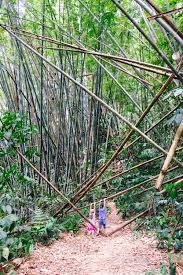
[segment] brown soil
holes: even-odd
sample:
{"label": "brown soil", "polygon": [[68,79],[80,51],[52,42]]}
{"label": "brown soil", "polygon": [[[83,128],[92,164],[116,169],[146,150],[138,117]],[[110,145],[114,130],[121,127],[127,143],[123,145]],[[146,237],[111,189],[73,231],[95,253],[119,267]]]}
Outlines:
{"label": "brown soil", "polygon": [[[41,274],[46,275],[110,275],[114,274],[127,275],[137,275],[144,274],[148,271],[159,268],[161,262],[166,262],[166,257],[164,253],[156,249],[156,243],[151,237],[143,236],[136,238],[128,226],[126,228],[110,237],[94,236],[87,236],[83,229],[78,235],[66,234],[62,234],[61,238],[48,247],[40,245],[39,244],[28,260],[21,265],[18,271],[18,275],[37,275]],[[114,204],[110,203],[111,212],[107,220],[108,224],[107,233],[117,227],[121,221],[117,214],[117,212]]]}

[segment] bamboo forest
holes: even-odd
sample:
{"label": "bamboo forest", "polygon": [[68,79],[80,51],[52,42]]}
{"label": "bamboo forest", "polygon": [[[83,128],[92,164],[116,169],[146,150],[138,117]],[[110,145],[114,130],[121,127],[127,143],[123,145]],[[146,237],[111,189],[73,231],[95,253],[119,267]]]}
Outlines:
{"label": "bamboo forest", "polygon": [[179,0],[0,0],[0,275],[117,275],[183,275],[183,80],[183,2]]}

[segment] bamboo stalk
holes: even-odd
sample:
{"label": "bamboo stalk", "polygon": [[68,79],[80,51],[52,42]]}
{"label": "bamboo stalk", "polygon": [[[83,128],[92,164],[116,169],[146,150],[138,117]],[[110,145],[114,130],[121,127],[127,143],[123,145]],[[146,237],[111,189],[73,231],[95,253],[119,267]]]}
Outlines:
{"label": "bamboo stalk", "polygon": [[[148,133],[156,127],[165,119],[176,110],[182,105],[180,104],[178,105],[164,116],[157,122],[150,127],[146,132],[145,130],[145,134],[146,134]],[[133,145],[140,139],[142,138],[140,137],[139,137],[132,142],[126,146],[125,146],[124,150],[125,148],[125,150]]]}
{"label": "bamboo stalk", "polygon": [[[73,82],[79,86],[90,95],[101,103],[107,108],[111,111],[121,119],[127,123],[130,127],[134,129],[146,138],[147,140],[151,140],[145,136],[144,135],[141,131],[139,132],[139,130],[135,127],[128,121],[120,115],[112,108],[105,103],[99,98],[86,89],[85,87],[76,81],[66,73],[61,70],[56,66],[49,62],[48,61],[47,59],[43,57],[35,50],[24,42],[14,34],[10,31],[9,30],[7,31],[22,43],[33,52],[37,54],[37,56],[41,57],[45,61],[48,63],[54,68],[58,71],[65,75],[68,79],[72,80]],[[159,145],[158,147],[162,152],[162,148],[160,149]],[[153,141],[153,145],[155,144]],[[156,146],[157,148],[157,145]],[[181,164],[180,165],[181,167]]]}
{"label": "bamboo stalk", "polygon": [[183,33],[179,30],[177,28],[174,24],[171,19],[166,16],[166,14],[163,14],[159,7],[151,0],[147,0],[147,1],[156,11],[157,12],[162,15],[162,19],[166,21],[166,22],[179,36],[182,40],[181,46],[182,45],[183,47]]}
{"label": "bamboo stalk", "polygon": [[[58,67],[52,63],[46,58],[40,54],[33,48],[9,30],[6,28],[1,24],[0,25],[0,26],[15,38],[26,47],[33,52],[38,56],[41,58],[51,66],[70,80],[78,86],[97,101],[99,102],[106,108],[114,114],[121,120],[127,124],[130,128],[137,132],[148,141],[153,145],[160,151],[164,153],[166,156],[167,152],[152,140],[141,131],[124,117],[106,103],[100,98],[94,94],[72,77]],[[162,89],[161,88],[161,93],[172,80],[173,78],[172,74],[171,76],[164,85]],[[143,116],[143,119],[146,113],[147,113],[147,109],[149,110],[150,109],[149,105],[148,108],[145,110],[141,117],[141,121]],[[175,162],[181,166],[179,167],[183,167],[183,164],[178,161],[179,160],[174,159]],[[150,106],[153,105],[154,101],[156,101],[158,96],[156,94],[156,98],[153,101]]]}
{"label": "bamboo stalk", "polygon": [[[175,32],[177,31],[174,31],[170,25],[161,18],[156,18],[156,21],[160,24],[161,30],[167,39],[167,35],[166,34],[167,32],[170,33],[179,44],[182,44],[182,40],[180,36]],[[135,2],[136,2],[151,15],[156,15],[155,11],[154,11],[150,5],[142,0],[135,0]]]}
{"label": "bamboo stalk", "polygon": [[33,170],[46,182],[47,182],[52,189],[57,193],[66,201],[68,202],[66,203],[69,203],[72,207],[85,221],[89,223],[97,230],[97,227],[86,217],[82,213],[67,197],[52,184],[43,174],[39,172],[39,170],[24,156],[17,148],[16,150],[19,155]]}
{"label": "bamboo stalk", "polygon": [[179,183],[183,182],[183,176],[181,179],[176,182]]}
{"label": "bamboo stalk", "polygon": [[[163,75],[168,75],[173,72],[169,69],[165,67],[158,66],[153,64],[143,62],[130,59],[122,57],[109,55],[110,54],[105,54],[103,53],[86,50],[85,50],[78,48],[78,50],[74,49],[64,48],[44,47],[44,49],[47,49],[59,51],[67,51],[83,53],[100,57],[111,59],[120,63],[126,64],[138,68],[152,72]],[[113,65],[112,63],[111,65]],[[142,79],[141,81],[143,81]]]}
{"label": "bamboo stalk", "polygon": [[[183,178],[183,175],[181,175],[176,177],[175,177],[168,180],[162,183],[162,185],[164,185],[170,183],[174,181],[175,183],[175,180],[177,184],[178,183],[182,182]],[[150,190],[155,189],[155,186],[152,186],[152,187],[145,189],[134,195],[137,196],[135,195],[140,195]]]}
{"label": "bamboo stalk", "polygon": [[180,139],[183,134],[183,118],[177,130],[173,141],[171,146],[169,150],[169,152],[166,158],[156,183],[156,189],[160,189],[162,185],[164,177],[166,173],[172,159],[175,153],[176,149],[177,146]]}
{"label": "bamboo stalk", "polygon": [[[40,63],[40,152],[39,169],[41,174],[44,168],[43,165],[43,130],[43,76],[44,78],[43,71],[43,61],[41,58]],[[44,26],[45,22],[45,0],[43,0],[42,3],[42,15],[43,13],[42,20],[42,36],[44,36],[45,28]],[[41,55],[44,55],[44,51],[43,47],[44,45],[44,41],[42,41],[41,44],[42,46]],[[42,181],[40,177],[39,179],[39,183],[42,187]],[[42,194],[43,192],[43,187],[42,189]]]}
{"label": "bamboo stalk", "polygon": [[[134,131],[133,129],[132,129],[122,143],[117,149],[114,153],[111,158],[103,167],[100,171],[98,175],[95,177],[93,181],[92,180],[87,183],[81,190],[79,193],[82,194],[77,198],[77,202],[78,201],[82,198],[84,194],[90,190],[95,184],[96,182],[102,175],[105,171],[110,165],[114,159],[118,156],[119,153],[123,148],[126,143],[130,138]],[[141,116],[139,120],[136,125],[137,128],[138,126],[152,107],[163,93],[166,89],[168,85],[172,82],[173,78],[173,75],[171,75],[163,85],[160,90],[156,95],[152,101]],[[66,205],[62,207],[61,206],[60,210],[61,212],[64,208],[65,210]],[[73,198],[74,201],[75,200],[78,194],[78,192]],[[180,62],[179,67],[181,67],[182,63],[181,64]],[[56,214],[60,213],[59,212],[58,210]]]}
{"label": "bamboo stalk", "polygon": [[115,233],[119,231],[134,221],[138,218],[141,217],[150,212],[151,208],[149,208],[137,215],[133,218],[123,224],[115,229],[109,233],[108,234],[107,236],[109,237]]}
{"label": "bamboo stalk", "polygon": [[[105,198],[107,200],[111,200],[119,197],[130,191],[140,187],[158,178],[158,175],[152,177],[151,178],[141,182],[140,183],[123,190],[116,193]],[[171,172],[179,168],[180,167],[176,166],[174,167],[169,169],[168,172]],[[88,205],[84,206],[77,209],[82,209],[87,208],[90,206]],[[69,211],[67,210],[68,213],[72,213],[74,210]],[[101,199],[103,199],[102,197],[100,200],[95,203],[99,203]],[[150,187],[153,188],[155,187]],[[169,181],[168,182],[169,184]]]}
{"label": "bamboo stalk", "polygon": [[[92,51],[85,48],[77,47],[79,46],[69,44],[64,42],[60,42],[54,39],[47,37],[39,35],[34,34],[26,31],[21,30],[23,33],[25,32],[27,36],[29,35],[30,37],[41,40],[41,41],[45,41],[56,44],[57,45],[62,45],[70,48],[64,48],[44,47],[38,47],[41,48],[55,50],[59,51],[62,50],[83,53],[93,55],[110,59],[117,61],[121,63],[127,64],[132,66],[133,65],[137,67],[138,68],[147,69],[148,71],[148,68],[157,69],[157,72],[156,70],[152,70],[152,72],[163,74],[159,71],[163,71],[168,73],[172,73],[172,70],[168,68],[152,64],[145,62],[135,60],[124,57],[111,55],[112,54],[107,54],[100,52]],[[11,27],[14,31],[14,32],[21,33],[20,30],[18,30],[15,29]],[[6,25],[1,25],[7,27],[9,27]]]}
{"label": "bamboo stalk", "polygon": [[167,58],[163,52],[161,52],[154,42],[150,39],[136,21],[126,12],[120,4],[120,3],[115,0],[111,0],[116,6],[129,20],[139,31],[146,39],[151,45],[153,49],[157,52],[168,66],[172,71],[180,80],[183,84],[183,79],[182,77],[172,65],[170,61]]}
{"label": "bamboo stalk", "polygon": [[162,15],[169,15],[174,14],[180,12],[182,12],[183,11],[183,7],[181,8],[179,8],[171,10],[166,12],[162,12],[158,14],[151,16],[150,16],[146,19],[151,20],[164,16]]}
{"label": "bamboo stalk", "polygon": [[[144,162],[134,166],[126,170],[116,174],[117,175],[112,176],[96,185],[94,186],[96,187],[100,186],[108,182],[109,181],[122,176],[123,175],[132,171],[136,169],[144,166],[145,165],[155,161],[164,157],[164,155],[159,155],[161,156],[156,157]],[[181,148],[176,149],[176,151],[179,151],[183,149],[183,147],[179,147]]]}
{"label": "bamboo stalk", "polygon": [[[111,32],[107,29],[106,32],[111,40],[118,48],[125,58],[126,56],[127,58],[127,56],[124,50],[121,46],[116,40]],[[78,1],[84,6],[84,7],[88,12],[94,19],[97,23],[100,23],[100,19],[97,17],[95,15],[87,5],[81,0]],[[134,69],[135,73],[140,77],[141,77],[141,75],[135,67]]]}

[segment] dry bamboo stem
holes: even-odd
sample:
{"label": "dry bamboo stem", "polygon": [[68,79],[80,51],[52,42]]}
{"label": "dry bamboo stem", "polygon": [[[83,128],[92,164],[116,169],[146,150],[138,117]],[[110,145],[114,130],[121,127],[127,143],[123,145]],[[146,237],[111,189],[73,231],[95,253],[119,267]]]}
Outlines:
{"label": "dry bamboo stem", "polygon": [[[38,35],[35,35],[22,30],[20,31],[22,32],[15,30],[17,29],[11,28],[15,31],[14,32],[21,34],[21,32],[26,33],[26,35],[33,37],[37,39],[45,41],[45,40],[51,43],[56,43],[54,44],[60,45],[61,43],[66,46],[67,44],[68,46],[70,45],[71,48],[77,49],[77,48],[84,53],[85,53],[86,50],[86,54],[88,50],[85,48],[79,43],[80,47],[73,45],[68,44],[66,43],[57,41],[57,40],[42,36]],[[139,107],[137,103],[131,96],[120,84],[112,75],[102,64],[98,59],[100,58],[96,58],[95,55],[90,52],[90,53],[94,59],[110,76],[123,91],[125,94],[133,103],[140,111],[141,113],[142,111],[140,107]],[[171,69],[168,74],[168,70],[170,69],[166,68],[165,68],[167,71],[162,73],[160,71],[160,74],[169,76],[171,72]],[[150,64],[151,67],[157,65]],[[141,62],[139,61],[135,61],[136,63]],[[1,25],[4,26],[6,29],[6,25]],[[159,69],[161,68],[159,65]],[[154,69],[150,69],[148,70],[152,70]],[[108,56],[107,54],[106,57]],[[161,67],[163,68],[165,67]],[[8,29],[7,30],[8,32]],[[111,57],[112,59],[112,56]]]}
{"label": "dry bamboo stem", "polygon": [[[110,165],[112,162],[118,155],[123,148],[124,146],[130,138],[131,136],[134,132],[133,128],[129,133],[128,135],[122,143],[117,149],[114,153],[109,161],[103,167],[98,175],[96,175],[95,179],[88,182],[85,186],[81,188],[81,190],[76,193],[72,199],[74,201],[78,194],[81,194],[75,203],[76,202],[80,200],[84,195],[88,191],[93,187],[98,179],[102,176],[105,171]],[[174,77],[174,74],[172,74],[163,85],[160,90],[156,95],[152,101],[141,116],[139,120],[135,126],[138,127],[138,126],[152,107],[163,93],[166,89],[167,87],[172,81]],[[62,211],[66,206],[66,205],[62,207],[57,211],[56,215],[58,215],[60,211]],[[178,67],[180,68],[182,64],[182,61],[181,61]],[[82,192],[83,192],[82,195],[81,192]]]}
{"label": "dry bamboo stem", "polygon": [[[139,164],[127,170],[123,171],[122,172],[115,175],[103,181],[96,185],[97,188],[99,186],[106,183],[111,180],[121,176],[127,173],[128,172],[129,172],[146,164],[150,163],[163,157],[165,155],[161,155],[157,157],[147,161]],[[179,105],[177,106],[171,111],[167,114],[159,121],[145,132],[146,134],[150,131],[156,126],[163,120],[173,112],[179,107]],[[139,138],[140,140],[140,137],[138,138],[127,146],[126,148],[125,146],[125,149],[129,147],[135,143]],[[180,148],[175,151],[179,151],[183,149],[183,147],[180,147]],[[75,195],[76,196],[80,193],[81,193],[80,189]],[[90,179],[90,181],[91,183],[93,179],[94,181],[94,176],[91,181]],[[101,166],[100,170],[102,168]],[[86,186],[87,185],[83,186],[86,187]]]}
{"label": "dry bamboo stem", "polygon": [[[76,49],[60,48],[46,47],[46,49],[56,50],[61,51],[69,51],[83,53],[93,55],[102,58],[107,58],[114,61],[128,65],[144,70],[158,74],[163,75],[169,76],[172,72],[170,69],[163,67],[158,66],[151,64],[138,61],[126,58],[115,56],[110,55],[102,53],[100,53],[92,51],[78,49],[77,51]],[[113,64],[110,65],[114,66]],[[148,84],[149,86],[149,83]]]}
{"label": "dry bamboo stem", "polygon": [[[68,51],[83,53],[93,55],[102,58],[107,58],[111,60],[138,68],[144,70],[158,74],[163,75],[169,76],[172,72],[170,69],[163,67],[158,66],[151,64],[138,61],[126,58],[116,56],[108,55],[103,53],[99,53],[91,51],[83,50],[78,49],[78,50],[75,49],[59,48],[46,47],[46,49]],[[111,64],[111,65],[115,66],[112,64]],[[176,76],[175,78],[177,78]]]}
{"label": "dry bamboo stem", "polygon": [[[69,51],[69,50],[98,56],[110,59],[117,61],[121,63],[127,64],[132,66],[134,64],[139,65],[138,68],[146,69],[151,68],[157,69],[157,71],[154,70],[153,72],[163,74],[161,71],[169,73],[169,74],[172,73],[172,70],[168,68],[152,64],[127,58],[125,57],[117,56],[103,53],[89,50],[84,48],[84,49],[75,45],[69,44],[64,42],[60,42],[54,39],[52,39],[48,37],[43,36],[34,34],[21,30],[21,32],[25,33],[24,36],[30,36],[36,39],[47,41],[51,43],[53,43],[57,45],[62,45],[70,48],[60,48],[48,47],[44,47],[44,49],[59,50],[64,50]],[[14,32],[19,33],[20,33],[20,29],[19,31],[11,27],[11,30],[12,28]],[[7,27],[9,26],[3,25],[1,25]]]}
{"label": "dry bamboo stem", "polygon": [[123,224],[119,227],[118,227],[108,234],[107,236],[110,236],[119,231],[134,221],[138,218],[148,213],[149,211],[150,213],[151,208],[147,209],[141,213],[137,215],[133,218]]}
{"label": "dry bamboo stem", "polygon": [[115,61],[113,61],[113,63],[110,62],[103,58],[102,61],[103,59],[106,63],[111,65],[121,71],[126,73],[128,75],[134,78],[140,82],[141,83],[143,83],[150,86],[154,86],[146,80],[140,77],[135,75],[136,74],[133,74],[129,71],[123,67]]}
{"label": "dry bamboo stem", "polygon": [[[108,59],[116,63],[116,65],[113,63],[108,63],[110,62],[106,60],[106,57],[102,57],[98,55],[97,54],[97,58],[102,60],[119,69],[120,69],[121,64],[120,63],[131,66],[135,68],[137,68],[141,70],[146,70],[144,71],[151,72],[157,74],[166,76],[170,76],[171,74],[170,72],[166,72],[162,70],[156,69],[151,67],[145,66],[131,62],[131,61],[118,60],[114,58],[115,59]],[[177,77],[175,76],[173,77],[177,79]]]}
{"label": "dry bamboo stem", "polygon": [[[107,197],[106,200],[111,200],[115,198],[119,197],[124,194],[127,193],[127,192],[142,186],[143,185],[148,183],[158,178],[158,175],[152,177],[151,178],[139,183],[140,184],[137,184],[124,190],[120,191],[119,192],[114,194]],[[171,172],[179,168],[180,167],[176,166],[168,170],[168,172]],[[88,205],[84,206],[77,209],[82,209],[87,208],[90,206]],[[70,213],[74,211],[69,211],[69,213]],[[97,203],[101,202],[99,201],[97,202],[95,203]],[[102,199],[101,197],[100,201]]]}
{"label": "dry bamboo stem", "polygon": [[[94,187],[97,187],[108,182],[109,181],[114,179],[118,177],[120,177],[125,174],[134,170],[135,169],[139,168],[145,165],[155,161],[165,156],[163,155],[159,155],[161,156],[156,157],[144,162],[134,166],[131,168],[127,170],[121,172],[101,182]],[[179,151],[183,149],[183,147],[179,147],[181,148],[176,149],[176,151]]]}
{"label": "dry bamboo stem", "polygon": [[[178,105],[177,105],[174,109],[169,112],[156,123],[151,126],[146,132],[145,130],[145,134],[149,133],[149,132],[157,126],[166,118],[181,106],[180,104]],[[126,149],[130,147],[140,139],[142,137],[139,137],[126,146],[125,147],[124,149]]]}
{"label": "dry bamboo stem", "polygon": [[[108,197],[108,199],[113,199],[118,197],[122,195],[123,194],[127,193],[127,192],[132,190],[143,185],[152,181],[153,180],[157,179],[158,177],[158,175],[154,176],[153,177],[138,184],[134,186],[130,187],[127,189],[121,191],[115,194]],[[178,168],[178,166],[177,166],[175,167],[174,167],[168,170],[169,172],[174,170]]]}
{"label": "dry bamboo stem", "polygon": [[[118,192],[118,193],[112,195],[107,198],[108,200],[116,198],[122,195],[123,194],[127,193],[127,192],[137,188],[158,178],[158,175],[154,176],[153,177],[142,182],[126,189]],[[168,172],[170,172],[175,170],[179,167],[177,166],[174,167],[168,170]]]}
{"label": "dry bamboo stem", "polygon": [[[165,21],[166,21],[167,24],[179,35],[182,40],[183,38],[183,33],[178,29],[177,28],[174,24],[170,18],[169,18],[164,14],[162,12],[156,4],[151,0],[147,0],[147,1],[156,11],[157,12],[162,15],[162,19]],[[183,44],[183,39],[182,41],[182,46]]]}
{"label": "dry bamboo stem", "polygon": [[[135,126],[124,117],[106,103],[100,98],[87,89],[86,87],[73,78],[64,71],[57,66],[52,63],[33,48],[30,46],[20,38],[11,31],[5,27],[1,24],[0,25],[4,30],[5,30],[12,36],[18,40],[23,45],[34,53],[63,75],[78,86],[93,98],[97,101],[99,102],[106,108],[114,114],[121,120],[124,122],[132,129],[127,139],[125,139],[125,144],[126,142],[134,131],[135,131],[139,133],[142,136],[149,142],[166,155],[167,155],[167,152],[147,136]],[[121,145],[113,156],[111,160],[107,162],[107,163],[104,167],[91,185],[92,186],[88,186],[84,193],[85,194],[95,183],[111,163],[121,150]],[[168,85],[172,80],[174,78],[174,74],[172,74],[168,79],[164,86]],[[148,108],[145,110],[140,119],[139,124],[146,114],[147,110],[149,111],[149,105]],[[174,158],[174,161],[181,167],[183,167],[183,164]],[[153,101],[153,104],[157,99],[157,95]],[[161,91],[164,88],[162,87]],[[151,106],[152,102],[150,105]]]}
{"label": "dry bamboo stem", "polygon": [[177,145],[180,139],[183,134],[183,120],[182,120],[177,130],[173,141],[168,154],[163,165],[156,183],[156,189],[160,189],[163,182],[164,177],[166,173],[172,159],[175,153]]}
{"label": "dry bamboo stem", "polygon": [[179,183],[183,182],[183,176],[181,179],[176,182]]}
{"label": "dry bamboo stem", "polygon": [[[175,177],[168,180],[162,183],[162,185],[164,185],[172,182],[175,181],[178,183],[182,181],[183,179],[183,175],[182,175]],[[155,186],[152,186],[152,187],[145,189],[141,191],[136,194],[135,195],[135,196],[140,195],[150,190],[155,189]]]}
{"label": "dry bamboo stem", "polygon": [[85,221],[89,223],[97,230],[97,227],[84,215],[82,213],[67,197],[52,184],[43,174],[39,172],[39,170],[24,156],[17,148],[16,150],[17,152],[22,159],[37,173],[43,180],[47,182],[48,185],[57,193],[66,201],[68,202],[66,203],[69,203],[72,207]]}
{"label": "dry bamboo stem", "polygon": [[183,11],[183,8],[179,8],[165,12],[162,12],[158,14],[151,16],[147,17],[148,20],[152,20],[163,16],[163,15],[167,16],[165,15],[169,15],[177,13]]}
{"label": "dry bamboo stem", "polygon": [[[140,26],[129,14],[120,4],[117,0],[111,0],[116,6],[128,19],[138,30],[145,38],[151,45],[153,49],[157,52],[169,67],[172,71],[180,80],[183,84],[183,79],[182,77],[176,70],[172,65],[170,61],[168,60],[166,56],[149,37]],[[182,43],[182,40],[181,41]]]}

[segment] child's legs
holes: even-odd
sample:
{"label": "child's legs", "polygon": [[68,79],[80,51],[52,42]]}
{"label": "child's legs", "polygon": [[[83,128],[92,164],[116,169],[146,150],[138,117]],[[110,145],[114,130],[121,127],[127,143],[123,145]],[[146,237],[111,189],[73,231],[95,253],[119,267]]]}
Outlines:
{"label": "child's legs", "polygon": [[106,221],[104,220],[99,220],[99,229],[105,228],[104,229],[106,228]]}
{"label": "child's legs", "polygon": [[99,220],[99,229],[102,229],[103,224],[102,220]]}
{"label": "child's legs", "polygon": [[107,229],[106,228],[106,222],[107,221],[103,220],[101,222],[101,228]]}
{"label": "child's legs", "polygon": [[106,221],[104,219],[103,224],[103,228],[106,229]]}

